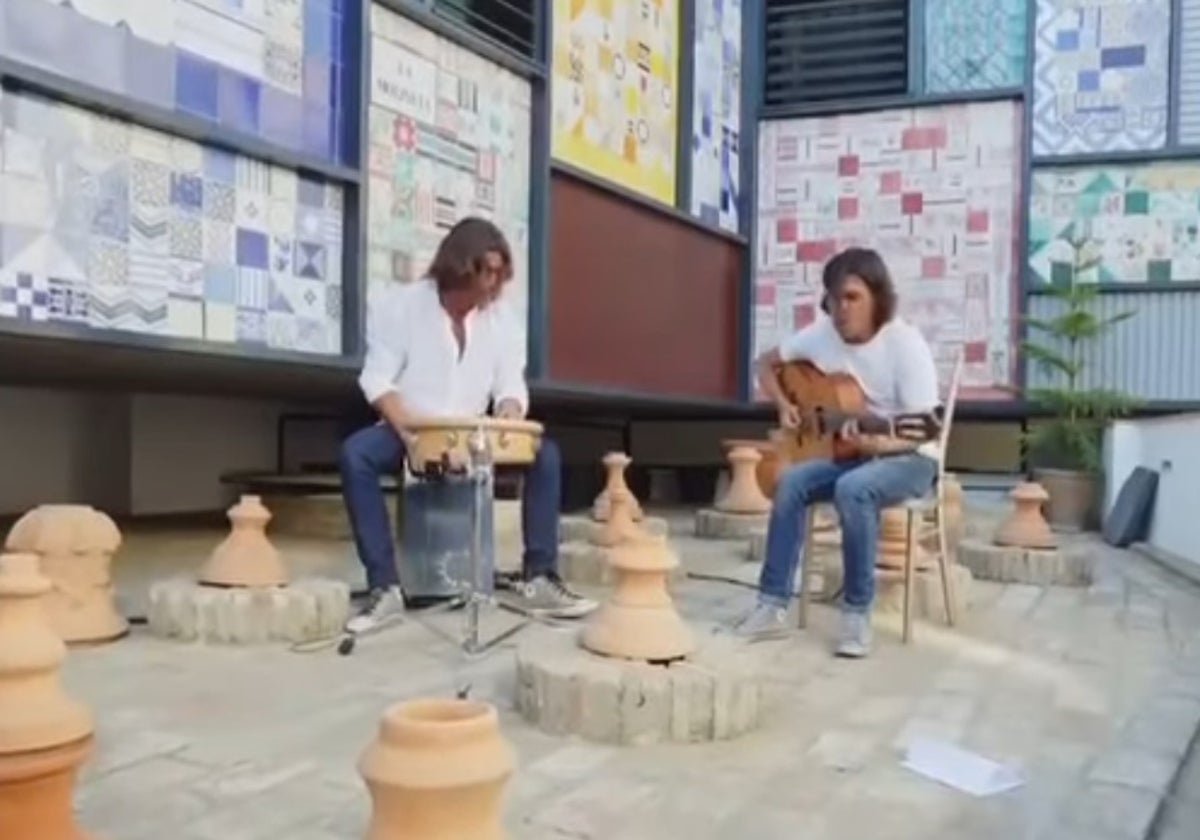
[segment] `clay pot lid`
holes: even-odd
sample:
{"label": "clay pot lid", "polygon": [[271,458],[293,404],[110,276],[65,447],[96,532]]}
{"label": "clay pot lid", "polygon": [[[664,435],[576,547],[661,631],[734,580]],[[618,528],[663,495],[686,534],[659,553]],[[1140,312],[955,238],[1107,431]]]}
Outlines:
{"label": "clay pot lid", "polygon": [[624,466],[628,466],[632,461],[630,456],[623,452],[608,452],[601,460],[604,465],[610,467],[619,465]]}
{"label": "clay pot lid", "polygon": [[478,428],[482,428],[486,431],[523,433],[534,435],[542,435],[544,426],[536,421],[487,417],[438,417],[418,419],[409,424],[409,428],[414,431],[431,431],[454,430],[473,431]]}
{"label": "clay pot lid", "polygon": [[105,514],[89,506],[79,505],[46,504],[29,511],[14,524],[8,534],[5,545],[9,550],[53,554],[94,551],[112,553],[120,547],[121,535],[112,519]]}
{"label": "clay pot lid", "polygon": [[1015,486],[1010,494],[1010,498],[1019,501],[1031,501],[1044,502],[1049,499],[1049,495],[1045,489],[1039,484],[1034,482],[1023,482]]}
{"label": "clay pot lid", "polygon": [[736,439],[726,439],[721,441],[721,447],[726,450],[733,451],[742,448],[752,449],[757,452],[772,445],[771,440]]}

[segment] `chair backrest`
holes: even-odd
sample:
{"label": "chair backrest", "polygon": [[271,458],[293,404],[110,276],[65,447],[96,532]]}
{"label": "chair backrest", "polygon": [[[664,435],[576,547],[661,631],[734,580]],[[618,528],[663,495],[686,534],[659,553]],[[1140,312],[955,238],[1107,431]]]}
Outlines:
{"label": "chair backrest", "polygon": [[943,422],[939,436],[939,452],[938,481],[939,487],[945,470],[945,462],[950,436],[964,365],[964,356],[961,349],[956,355],[948,390],[944,404]]}

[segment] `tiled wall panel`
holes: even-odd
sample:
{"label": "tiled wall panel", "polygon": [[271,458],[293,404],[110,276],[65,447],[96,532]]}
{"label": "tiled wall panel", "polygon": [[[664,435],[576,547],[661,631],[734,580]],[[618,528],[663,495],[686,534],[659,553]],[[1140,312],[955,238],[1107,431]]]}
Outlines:
{"label": "tiled wall panel", "polygon": [[756,355],[815,318],[821,294],[821,270],[829,258],[848,245],[864,245],[881,251],[901,293],[901,313],[919,327],[932,345],[944,379],[960,351],[965,355],[964,389],[973,396],[1006,397],[1014,375],[1013,320],[1015,305],[1017,219],[1021,165],[1021,108],[1016,102],[1002,101],[766,122],[760,128],[754,341]]}
{"label": "tiled wall panel", "polygon": [[1033,153],[1039,155],[1145,150],[1163,147],[1167,139],[1168,81],[1171,15],[1171,0],[1037,0],[1033,126]]}
{"label": "tiled wall panel", "polygon": [[1181,17],[1180,56],[1180,75],[1178,81],[1179,101],[1178,126],[1180,142],[1189,145],[1200,146],[1200,0],[1180,0]]}
{"label": "tiled wall panel", "polygon": [[5,92],[0,113],[3,143],[0,178],[0,317],[67,323],[94,328],[243,345],[247,347],[337,355],[342,349],[342,239],[343,195],[341,189],[256,161],[36,97]]}
{"label": "tiled wall panel", "polygon": [[197,117],[321,159],[343,160],[343,18],[351,0],[70,0],[3,0],[0,4],[0,54],[134,100]]}
{"label": "tiled wall panel", "polygon": [[1037,170],[1033,174],[1030,217],[1029,264],[1032,281],[1069,283],[1079,258],[1070,242],[1083,243],[1083,260],[1101,259],[1099,265],[1079,278],[1085,282],[1156,283],[1200,281],[1200,161]]}
{"label": "tiled wall panel", "polygon": [[372,52],[370,121],[369,244],[369,283],[407,282],[424,274],[441,239],[456,221],[470,214],[495,220],[508,239],[516,262],[514,281],[506,294],[523,322],[527,318],[531,139],[531,94],[529,82],[377,4],[372,9]]}
{"label": "tiled wall panel", "polygon": [[925,89],[930,93],[948,93],[987,90],[1021,86],[1025,78],[1027,47],[1027,0],[936,0],[924,4]]}
{"label": "tiled wall panel", "polygon": [[741,106],[742,18],[742,0],[698,0],[695,7],[695,42],[694,46],[691,211],[706,223],[736,232],[739,228]]}

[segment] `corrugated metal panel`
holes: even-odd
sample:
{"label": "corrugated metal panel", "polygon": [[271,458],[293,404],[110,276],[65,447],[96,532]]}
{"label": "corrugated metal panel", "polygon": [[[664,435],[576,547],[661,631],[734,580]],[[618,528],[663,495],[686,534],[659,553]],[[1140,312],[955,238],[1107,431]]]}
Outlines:
{"label": "corrugated metal panel", "polygon": [[1180,70],[1178,81],[1179,108],[1178,113],[1180,142],[1187,144],[1200,144],[1200,0],[1181,0]]}
{"label": "corrugated metal panel", "polygon": [[[1136,312],[1133,317],[1112,327],[1085,359],[1084,384],[1089,387],[1117,388],[1146,401],[1200,402],[1200,291],[1132,291],[1100,294],[1096,299],[1094,312],[1101,317],[1112,317],[1127,311]],[[1061,311],[1061,304],[1051,296],[1035,295],[1028,298],[1028,314],[1035,318],[1052,318]],[[1057,384],[1033,364],[1027,366],[1027,383],[1033,387]],[[1031,333],[1031,339],[1040,341],[1040,337]]]}
{"label": "corrugated metal panel", "polygon": [[765,53],[764,102],[769,106],[856,99],[906,93],[908,85],[908,0],[768,0],[765,19]]}

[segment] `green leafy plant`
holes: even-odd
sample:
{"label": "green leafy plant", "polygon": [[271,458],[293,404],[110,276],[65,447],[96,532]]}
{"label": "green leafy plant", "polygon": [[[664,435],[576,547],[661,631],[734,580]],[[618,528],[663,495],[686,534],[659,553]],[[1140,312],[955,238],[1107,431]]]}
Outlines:
{"label": "green leafy plant", "polygon": [[1025,322],[1043,341],[1028,340],[1021,345],[1024,353],[1059,384],[1053,387],[1030,388],[1027,393],[1027,399],[1050,415],[1048,420],[1038,424],[1025,435],[1025,442],[1033,462],[1042,467],[1094,472],[1101,471],[1104,430],[1108,423],[1131,412],[1138,404],[1134,398],[1117,390],[1083,387],[1086,350],[1116,324],[1135,316],[1131,310],[1104,319],[1092,312],[1092,304],[1099,293],[1099,284],[1084,279],[1096,272],[1102,259],[1088,238],[1075,238],[1071,243],[1075,253],[1073,269],[1069,282],[1050,286],[1049,293],[1061,303],[1061,313],[1050,319],[1025,318]]}

